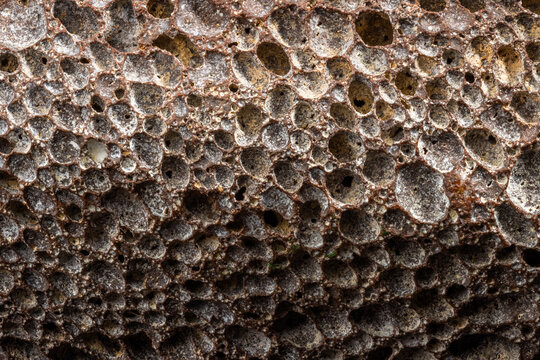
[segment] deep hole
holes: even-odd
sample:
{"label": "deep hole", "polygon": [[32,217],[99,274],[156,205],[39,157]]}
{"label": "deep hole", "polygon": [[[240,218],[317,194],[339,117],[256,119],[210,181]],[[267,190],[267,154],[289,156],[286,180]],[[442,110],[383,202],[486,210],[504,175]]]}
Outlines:
{"label": "deep hole", "polygon": [[[10,53],[5,53],[0,55],[0,56],[2,60],[2,66],[1,70],[7,72],[12,73],[18,68],[19,64],[19,63],[16,56]],[[7,81],[13,82],[12,78]]]}
{"label": "deep hole", "polygon": [[277,214],[273,211],[272,210],[268,210],[263,213],[263,218],[265,223],[270,226],[275,227],[278,225],[279,221]]}
{"label": "deep hole", "polygon": [[117,257],[118,260],[122,263],[124,262],[125,258],[122,254],[119,254]]}
{"label": "deep hole", "polygon": [[392,137],[392,138],[396,139],[397,138],[401,135],[402,135],[404,131],[402,127],[397,127],[399,128],[395,128],[391,131],[393,132]]}
{"label": "deep hole", "polygon": [[167,170],[165,173],[168,178],[172,178],[172,172],[171,170]]}
{"label": "deep hole", "polygon": [[93,298],[89,299],[89,302],[98,306],[101,306],[103,304],[103,300],[102,302],[101,298],[97,297],[91,297]]}
{"label": "deep hole", "polygon": [[353,177],[351,176],[345,176],[343,179],[341,184],[345,187],[351,187],[353,181]]}
{"label": "deep hole", "polygon": [[98,97],[92,97],[91,105],[94,110],[99,113],[103,112],[104,109],[103,108],[101,99]]}
{"label": "deep hole", "polygon": [[89,251],[88,251],[84,249],[79,252],[84,256],[88,256],[89,255]]}
{"label": "deep hole", "polygon": [[41,59],[42,64],[45,64],[43,65],[47,64],[48,61],[47,58],[43,57]]}
{"label": "deep hole", "polygon": [[187,280],[184,284],[185,288],[190,292],[195,293],[200,291],[203,289],[204,283],[200,281],[194,280]]}
{"label": "deep hole", "polygon": [[465,286],[453,284],[455,285],[452,285],[447,289],[446,294],[449,298],[454,299],[456,299],[462,296],[462,295],[466,290]]}
{"label": "deep hole", "polygon": [[187,311],[184,315],[185,318],[188,323],[193,323],[197,321],[197,317],[193,312],[189,311]]}
{"label": "deep hole", "polygon": [[239,219],[235,219],[232,221],[227,223],[226,225],[227,229],[228,229],[235,232],[242,230],[243,225],[242,221],[238,220]]}
{"label": "deep hole", "polygon": [[81,210],[78,206],[74,204],[70,204],[66,209],[66,215],[72,220],[77,221],[81,219],[82,218],[82,214]]}
{"label": "deep hole", "polygon": [[235,198],[237,201],[241,201],[245,199],[244,195],[246,191],[246,187],[242,186],[235,194]]}
{"label": "deep hole", "polygon": [[502,259],[506,258],[512,255],[512,254],[515,250],[515,245],[513,245],[503,248],[497,252],[497,259],[501,260]]}
{"label": "deep hole", "polygon": [[494,145],[497,144],[497,140],[496,139],[493,135],[489,135],[488,140],[490,143],[490,144]]}
{"label": "deep hole", "polygon": [[356,99],[354,101],[354,105],[358,107],[361,107],[365,105],[365,101],[364,100],[360,100]]}
{"label": "deep hole", "polygon": [[116,98],[119,99],[123,97],[125,92],[124,91],[123,89],[119,88],[114,91]]}
{"label": "deep hole", "polygon": [[473,83],[475,80],[475,78],[473,74],[469,72],[466,72],[465,76],[465,80],[470,83]]}
{"label": "deep hole", "polygon": [[490,335],[478,334],[471,335],[466,335],[454,341],[450,345],[448,349],[451,355],[460,356],[465,354],[471,350],[477,348],[479,343],[484,342]]}
{"label": "deep hole", "polygon": [[393,351],[391,347],[381,347],[370,352],[368,355],[367,359],[370,360],[387,360],[391,356]]}
{"label": "deep hole", "polygon": [[[431,278],[432,280],[433,275],[433,271],[431,268],[425,267],[417,270],[416,275],[417,280],[423,282],[429,282]],[[395,251],[395,252],[398,257],[400,253],[399,251]]]}
{"label": "deep hole", "polygon": [[259,243],[257,240],[251,237],[244,237],[242,240],[242,244],[245,248],[250,249],[254,249]]}
{"label": "deep hole", "polygon": [[540,267],[540,251],[539,251],[532,249],[527,249],[523,251],[522,257],[526,264],[533,267]]}
{"label": "deep hole", "polygon": [[261,317],[257,314],[252,312],[247,311],[249,312],[247,312],[243,314],[244,318],[248,319],[252,319],[257,320]]}
{"label": "deep hole", "polygon": [[132,232],[128,229],[126,228],[124,228],[121,230],[124,240],[130,241],[134,240],[134,236]]}
{"label": "deep hole", "polygon": [[534,330],[535,329],[531,326],[527,324],[526,324],[522,326],[522,332],[527,335],[532,334]]}

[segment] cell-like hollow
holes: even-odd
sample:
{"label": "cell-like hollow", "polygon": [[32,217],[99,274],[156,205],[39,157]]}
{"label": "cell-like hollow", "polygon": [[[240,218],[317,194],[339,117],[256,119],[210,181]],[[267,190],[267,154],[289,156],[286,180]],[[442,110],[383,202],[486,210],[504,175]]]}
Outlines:
{"label": "cell-like hollow", "polygon": [[257,55],[258,57],[266,68],[276,74],[282,76],[286,75],[290,70],[291,66],[287,55],[281,46],[275,43],[269,42],[262,42],[257,48]]}
{"label": "cell-like hollow", "polygon": [[9,52],[3,52],[1,53],[0,54],[0,71],[11,73],[15,72],[18,68],[19,66],[19,62],[16,56],[13,54]]}
{"label": "cell-like hollow", "polygon": [[408,69],[404,69],[397,74],[394,80],[396,87],[405,95],[411,96],[415,94],[418,86],[418,81],[414,75]]}
{"label": "cell-like hollow", "polygon": [[446,0],[419,0],[420,7],[425,10],[428,11],[436,12],[440,12],[444,10],[446,6]]}
{"label": "cell-like hollow", "polygon": [[366,45],[371,46],[383,46],[392,44],[393,40],[393,28],[388,15],[382,12],[374,11],[367,11],[359,13],[355,23],[357,33],[358,33]]}
{"label": "cell-like hollow", "polygon": [[171,1],[167,0],[149,0],[146,5],[148,12],[154,17],[163,19],[171,16],[174,10],[174,5]]}
{"label": "cell-like hollow", "polygon": [[349,84],[348,93],[349,100],[354,109],[358,112],[362,114],[366,114],[370,112],[373,105],[374,99],[372,91],[369,85],[364,82],[360,80],[355,79]]}

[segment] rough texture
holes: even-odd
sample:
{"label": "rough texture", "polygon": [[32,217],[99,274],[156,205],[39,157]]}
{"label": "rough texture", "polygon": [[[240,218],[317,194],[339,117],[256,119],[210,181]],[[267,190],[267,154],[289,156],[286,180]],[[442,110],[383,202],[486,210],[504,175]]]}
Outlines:
{"label": "rough texture", "polygon": [[0,0],[0,360],[45,359],[137,360],[302,359],[343,360],[540,360],[540,248],[540,3],[536,0],[67,0]]}

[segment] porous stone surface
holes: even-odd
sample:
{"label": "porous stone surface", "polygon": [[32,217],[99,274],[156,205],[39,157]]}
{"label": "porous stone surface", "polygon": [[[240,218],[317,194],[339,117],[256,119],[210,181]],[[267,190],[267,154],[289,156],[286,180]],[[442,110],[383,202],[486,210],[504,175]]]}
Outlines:
{"label": "porous stone surface", "polygon": [[45,359],[137,360],[304,359],[343,360],[540,360],[540,11],[539,0],[0,0],[0,360]]}

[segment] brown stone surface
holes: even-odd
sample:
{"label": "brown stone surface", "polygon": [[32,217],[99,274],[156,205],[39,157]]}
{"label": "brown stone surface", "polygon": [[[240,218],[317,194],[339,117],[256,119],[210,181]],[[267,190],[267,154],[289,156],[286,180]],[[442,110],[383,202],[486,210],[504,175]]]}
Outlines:
{"label": "brown stone surface", "polygon": [[536,0],[49,0],[0,0],[0,360],[7,359],[197,359],[539,360],[540,234],[540,3]]}

